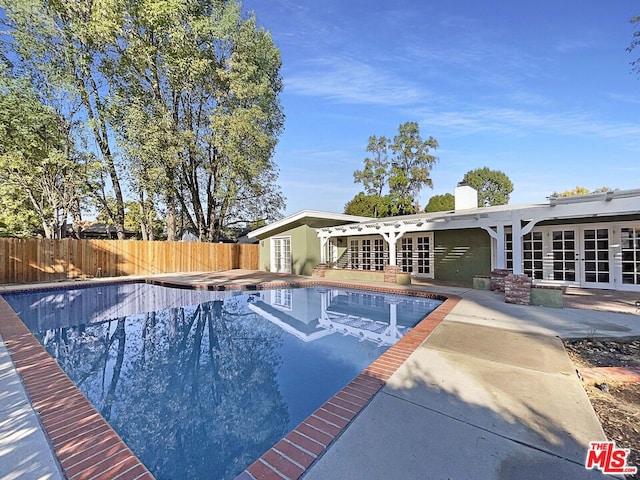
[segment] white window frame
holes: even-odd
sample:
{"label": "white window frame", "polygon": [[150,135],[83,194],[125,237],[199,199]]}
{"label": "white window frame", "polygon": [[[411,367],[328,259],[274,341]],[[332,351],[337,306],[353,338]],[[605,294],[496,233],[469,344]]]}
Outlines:
{"label": "white window frame", "polygon": [[[397,259],[397,263],[402,269],[402,238],[412,238],[411,271],[411,275],[416,277],[423,278],[433,279],[435,275],[434,254],[434,232],[415,232],[406,234],[396,242]],[[429,272],[425,273],[417,273],[419,260],[425,260],[425,258],[419,258],[418,241],[420,237],[427,237],[429,246],[428,253],[426,258]]]}
{"label": "white window frame", "polygon": [[[385,266],[388,265],[388,243],[380,236],[373,235],[367,236],[348,237],[347,243],[348,247],[348,262],[347,264],[350,269],[368,271],[383,271]],[[382,257],[379,256],[380,251],[376,249],[376,243],[379,245],[382,240]],[[358,253],[354,259],[354,252]]]}
{"label": "white window frame", "polygon": [[[623,259],[622,228],[629,228],[640,229],[640,222],[636,221],[626,222],[605,222],[535,226],[531,232],[542,232],[543,250],[543,279],[533,279],[534,283],[543,283],[567,286],[575,286],[585,288],[609,288],[624,291],[640,291],[640,283],[635,284],[623,283]],[[594,283],[586,281],[585,272],[585,262],[591,261],[585,257],[584,240],[584,230],[595,230],[609,228],[608,248],[609,254],[607,260],[609,264],[609,282]],[[572,229],[575,233],[575,250],[576,276],[575,281],[561,280],[554,280],[553,231],[565,231]],[[505,229],[505,234],[510,233],[510,229]],[[508,246],[505,241],[505,256]],[[523,254],[523,273],[524,271],[524,258]],[[635,268],[640,269],[640,265]]]}
{"label": "white window frame", "polygon": [[[278,236],[270,238],[270,271],[278,273],[292,273],[292,259],[291,240],[291,236]],[[278,265],[276,261],[276,241],[283,240],[288,242],[288,250],[289,256],[287,264],[285,270],[280,269],[281,265]]]}

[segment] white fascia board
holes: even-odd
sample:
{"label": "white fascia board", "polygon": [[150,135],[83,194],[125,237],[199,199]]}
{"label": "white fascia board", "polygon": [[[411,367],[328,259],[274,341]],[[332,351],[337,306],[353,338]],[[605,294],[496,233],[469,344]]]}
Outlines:
{"label": "white fascia board", "polygon": [[282,219],[248,233],[248,238],[255,238],[259,236],[267,234],[271,231],[281,228],[291,223],[307,218],[317,218],[327,220],[335,220],[339,222],[348,222],[357,223],[371,220],[371,218],[337,213],[311,210],[302,210]]}
{"label": "white fascia board", "polygon": [[500,224],[507,226],[516,221],[523,221],[536,223],[549,220],[589,218],[597,218],[611,216],[640,214],[640,189],[636,190],[616,191],[613,196],[604,193],[586,196],[578,202],[535,204],[528,205],[479,208],[474,211],[467,211],[458,214],[451,212],[421,216],[401,217],[390,217],[374,221],[351,224],[345,227],[330,227],[318,229],[318,236],[326,237],[368,235],[393,232],[404,233],[475,228],[490,228]]}

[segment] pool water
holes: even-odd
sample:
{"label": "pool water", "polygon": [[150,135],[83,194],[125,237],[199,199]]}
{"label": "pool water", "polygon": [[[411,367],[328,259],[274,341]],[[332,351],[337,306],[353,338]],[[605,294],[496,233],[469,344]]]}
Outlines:
{"label": "pool water", "polygon": [[56,361],[158,479],[232,479],[351,380],[442,302],[436,300],[332,288],[308,288],[231,292],[211,292],[174,289],[143,284],[122,284],[107,286],[3,295]]}

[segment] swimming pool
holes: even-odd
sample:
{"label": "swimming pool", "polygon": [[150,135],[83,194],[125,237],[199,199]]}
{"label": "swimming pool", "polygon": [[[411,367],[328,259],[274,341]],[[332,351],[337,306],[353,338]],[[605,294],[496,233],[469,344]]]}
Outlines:
{"label": "swimming pool", "polygon": [[49,352],[157,478],[232,478],[368,365],[404,333],[439,305],[440,301],[333,288],[282,289],[247,292],[213,292],[170,289],[141,284],[132,284],[4,296]]}

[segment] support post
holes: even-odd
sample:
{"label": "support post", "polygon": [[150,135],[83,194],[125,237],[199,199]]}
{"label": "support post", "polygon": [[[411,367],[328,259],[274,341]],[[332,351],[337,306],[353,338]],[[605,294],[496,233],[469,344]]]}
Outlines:
{"label": "support post", "polygon": [[523,259],[522,248],[522,234],[521,223],[519,218],[514,218],[512,225],[512,241],[513,263],[513,274],[516,275],[522,274],[522,263]]}

